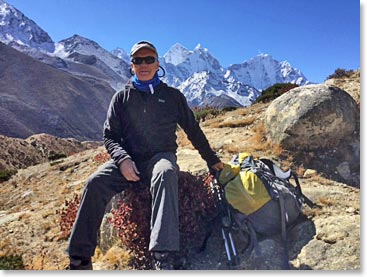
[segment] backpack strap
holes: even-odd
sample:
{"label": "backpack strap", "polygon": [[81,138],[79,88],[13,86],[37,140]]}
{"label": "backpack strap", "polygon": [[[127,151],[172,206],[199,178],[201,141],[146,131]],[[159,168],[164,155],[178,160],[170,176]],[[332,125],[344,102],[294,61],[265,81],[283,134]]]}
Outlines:
{"label": "backpack strap", "polygon": [[307,197],[303,194],[300,183],[298,179],[298,177],[296,173],[292,173],[292,175],[296,183],[296,190],[297,194],[301,197],[303,202],[309,206],[310,208],[314,208],[312,207],[317,206],[317,207],[319,206],[314,203]]}
{"label": "backpack strap", "polygon": [[223,189],[220,187],[220,183],[217,181],[219,177],[219,172],[216,172],[212,170],[210,173],[214,178],[210,183],[211,188],[216,198],[217,204],[216,215],[210,220],[207,223],[205,227],[205,235],[202,243],[198,251],[198,254],[206,249],[207,242],[212,234],[215,224],[222,218],[224,209],[225,209],[225,205],[223,197],[224,197],[223,193]]}
{"label": "backpack strap", "polygon": [[284,201],[283,194],[279,193],[279,199],[281,223],[281,232],[282,240],[284,245],[283,260],[283,268],[286,269],[290,269],[289,262],[288,244],[287,239],[287,231],[286,227],[287,215],[285,210],[285,206]]}
{"label": "backpack strap", "polygon": [[274,175],[282,179],[284,179],[288,180],[291,176],[291,170],[289,169],[288,171],[284,171],[276,164],[271,160],[266,158],[260,158],[259,160],[267,166],[272,173]]}

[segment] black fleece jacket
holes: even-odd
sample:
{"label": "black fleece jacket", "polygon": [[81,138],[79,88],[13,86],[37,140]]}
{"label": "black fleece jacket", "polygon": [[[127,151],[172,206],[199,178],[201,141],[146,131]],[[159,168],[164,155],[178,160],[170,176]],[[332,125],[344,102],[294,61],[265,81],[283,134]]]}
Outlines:
{"label": "black fleece jacket", "polygon": [[138,163],[148,160],[156,154],[160,152],[171,152],[175,154],[178,146],[176,142],[176,136],[177,124],[182,127],[195,148],[196,148],[209,167],[220,161],[211,148],[206,138],[187,103],[185,96],[178,90],[168,86],[163,82],[154,88],[154,93],[139,91],[129,82],[124,89],[116,93],[112,98],[104,125],[104,131],[103,135],[105,147],[110,155],[117,165],[120,165],[124,160],[129,158]]}

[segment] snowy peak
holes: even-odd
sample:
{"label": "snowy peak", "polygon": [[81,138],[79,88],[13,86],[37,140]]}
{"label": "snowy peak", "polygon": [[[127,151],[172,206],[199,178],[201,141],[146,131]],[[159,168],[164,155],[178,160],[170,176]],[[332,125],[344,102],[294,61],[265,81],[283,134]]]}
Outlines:
{"label": "snowy peak", "polygon": [[26,48],[28,47],[51,53],[54,52],[55,47],[54,43],[48,34],[42,29],[33,21],[25,16],[25,15],[15,8],[4,1],[0,0],[0,41],[4,43],[12,46],[19,49]]}
{"label": "snowy peak", "polygon": [[58,43],[62,45],[63,45],[64,51],[68,53],[79,52],[77,53],[84,54],[89,54],[103,48],[100,46],[95,42],[89,39],[80,36],[76,34],[75,34],[71,37],[63,40]]}
{"label": "snowy peak", "polygon": [[304,85],[309,83],[305,76],[298,69],[294,68],[286,61],[280,62],[276,60],[269,54],[261,54],[240,64],[234,64],[229,66],[226,70],[225,77],[228,79],[235,79],[245,84],[249,84],[260,90],[263,90],[276,83],[294,83],[300,85]]}
{"label": "snowy peak", "polygon": [[223,79],[223,75],[219,75],[211,72],[201,71],[203,72],[194,73],[178,87],[184,94],[192,106],[204,106],[208,104],[214,104],[214,98],[215,100],[215,106],[222,108],[226,106],[248,106],[252,104],[261,93],[249,85],[243,85],[242,83],[235,81],[227,81]]}
{"label": "snowy peak", "polygon": [[[211,54],[209,50],[199,43],[193,50],[189,50],[180,43],[175,43],[164,55],[159,58],[160,64],[165,70],[167,74],[161,79],[166,83],[181,90],[191,104],[201,106],[209,102],[219,104],[222,100],[225,105],[249,105],[260,95],[260,91],[265,89],[276,83],[292,83],[303,85],[310,83],[300,71],[293,67],[286,61],[280,62],[276,60],[269,54],[262,54],[241,63],[231,65],[227,68],[223,68],[215,57]],[[4,1],[0,0],[0,41],[13,47],[39,60],[76,75],[90,77],[108,82],[115,89],[119,91],[131,76],[129,70],[129,53],[118,47],[111,52],[106,50],[93,40],[78,35],[74,35],[55,44],[46,32],[16,9]]]}
{"label": "snowy peak", "polygon": [[[79,35],[73,35],[72,37],[62,40],[56,44],[56,49],[54,53],[55,56],[69,62],[91,66],[99,72],[97,78],[100,78],[100,73],[107,78],[110,85],[117,90],[121,89],[128,79],[129,77],[128,64],[124,61],[102,47],[94,41],[83,37]],[[90,73],[84,73],[87,75]]]}
{"label": "snowy peak", "polygon": [[217,59],[214,58],[206,48],[201,47],[200,43],[193,51],[190,51],[186,48],[180,44],[176,43],[169,50],[164,56],[164,63],[173,65],[177,67],[179,72],[186,72],[190,74],[183,76],[184,79],[188,78],[192,73],[197,72],[206,71],[218,73],[223,71]]}
{"label": "snowy peak", "polygon": [[102,62],[109,67],[116,73],[124,79],[127,80],[128,68],[128,63],[122,60],[115,55],[101,47],[99,44],[92,40],[82,37],[78,35],[73,35],[72,37],[65,39],[61,41],[57,44],[57,51],[55,51],[55,55],[67,59],[72,59],[76,56],[81,55],[89,56],[93,56]]}
{"label": "snowy peak", "polygon": [[118,47],[111,51],[111,52],[113,55],[124,61],[128,64],[130,63],[130,58],[129,54],[126,51],[121,48]]}
{"label": "snowy peak", "polygon": [[192,52],[193,51],[190,51],[179,43],[176,43],[171,47],[163,57],[166,63],[170,63],[176,66],[181,63],[183,63]]}

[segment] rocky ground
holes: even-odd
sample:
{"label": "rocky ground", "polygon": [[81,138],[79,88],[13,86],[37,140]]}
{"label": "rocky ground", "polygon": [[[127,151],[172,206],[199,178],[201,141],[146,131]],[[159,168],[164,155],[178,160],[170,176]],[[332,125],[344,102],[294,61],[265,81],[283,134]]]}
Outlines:
{"label": "rocky ground", "polygon": [[[2,238],[0,246],[0,256],[15,254],[21,255],[26,269],[63,269],[67,263],[67,257],[64,252],[67,241],[61,234],[59,224],[60,217],[57,213],[63,206],[65,199],[71,199],[74,193],[81,193],[86,178],[97,169],[98,164],[93,158],[99,153],[104,152],[103,147],[75,154],[55,164],[45,163],[19,170],[17,174],[8,181],[1,184],[0,199],[1,206],[0,217],[0,231]],[[290,237],[291,263],[295,269],[322,269],[327,270],[360,269],[360,194],[359,189],[321,177],[316,171],[310,177],[301,179],[305,194],[322,207],[306,211],[309,219],[292,232]],[[191,269],[226,269],[226,260],[221,238],[218,230],[209,240],[207,250],[200,254],[193,252],[188,262]],[[232,145],[243,145],[245,139],[253,130],[245,128],[203,128],[214,147],[222,149],[223,161],[228,161],[231,155],[225,148],[226,143]],[[239,267],[243,269],[276,269],[280,267],[275,258],[280,242],[275,238],[268,240],[261,241],[260,245],[268,256],[259,257],[243,258]],[[178,150],[178,159],[181,170],[186,171],[196,172],[205,170],[205,164],[189,144]],[[104,255],[98,250],[95,259],[95,269],[124,268],[124,263],[116,261],[116,256],[121,255],[121,247],[115,247]]]}
{"label": "rocky ground", "polygon": [[[264,139],[263,114],[268,104],[257,104],[249,108],[239,109],[200,123],[213,148],[221,155],[223,162],[229,161],[233,154],[239,151],[250,151],[256,156],[266,156],[276,160],[284,166],[290,166],[298,170],[304,193],[320,207],[312,209],[305,207],[306,220],[294,227],[289,235],[289,255],[292,269],[301,270],[305,269],[320,270],[361,270],[360,251],[360,189],[347,182],[338,182],[326,176],[316,168],[295,167],[299,164],[289,156],[281,156],[282,150],[275,147]],[[64,268],[68,262],[65,252],[67,241],[60,229],[60,212],[66,200],[72,199],[75,193],[80,194],[86,180],[99,166],[98,154],[105,152],[103,146],[74,154],[66,158],[51,162],[47,162],[21,169],[9,180],[0,184],[0,258],[21,255],[25,269],[55,270]],[[245,244],[235,234],[235,239],[240,252],[238,269],[280,269],[282,244],[279,237],[264,238],[258,242],[262,255],[258,256],[253,253],[249,256],[241,252]],[[187,268],[195,270],[228,269],[226,257],[218,225],[208,242],[206,250],[198,254],[194,246],[187,259]],[[95,269],[129,269],[127,265],[127,253],[118,242],[107,251],[102,251],[98,248],[93,261]],[[178,162],[181,170],[194,173],[207,171],[205,163],[187,140],[183,134],[179,133],[178,138],[180,145],[178,152]]]}

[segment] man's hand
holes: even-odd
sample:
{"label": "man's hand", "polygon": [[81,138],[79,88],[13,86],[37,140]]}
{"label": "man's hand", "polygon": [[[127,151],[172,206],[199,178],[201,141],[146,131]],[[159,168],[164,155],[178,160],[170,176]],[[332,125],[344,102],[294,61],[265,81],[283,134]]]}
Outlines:
{"label": "man's hand", "polygon": [[219,162],[210,167],[214,170],[217,171],[218,171],[222,170],[224,167],[224,166],[223,162]]}
{"label": "man's hand", "polygon": [[140,177],[137,175],[140,174],[134,162],[130,159],[126,159],[120,164],[119,169],[121,173],[128,181],[132,181],[136,182],[140,180]]}

